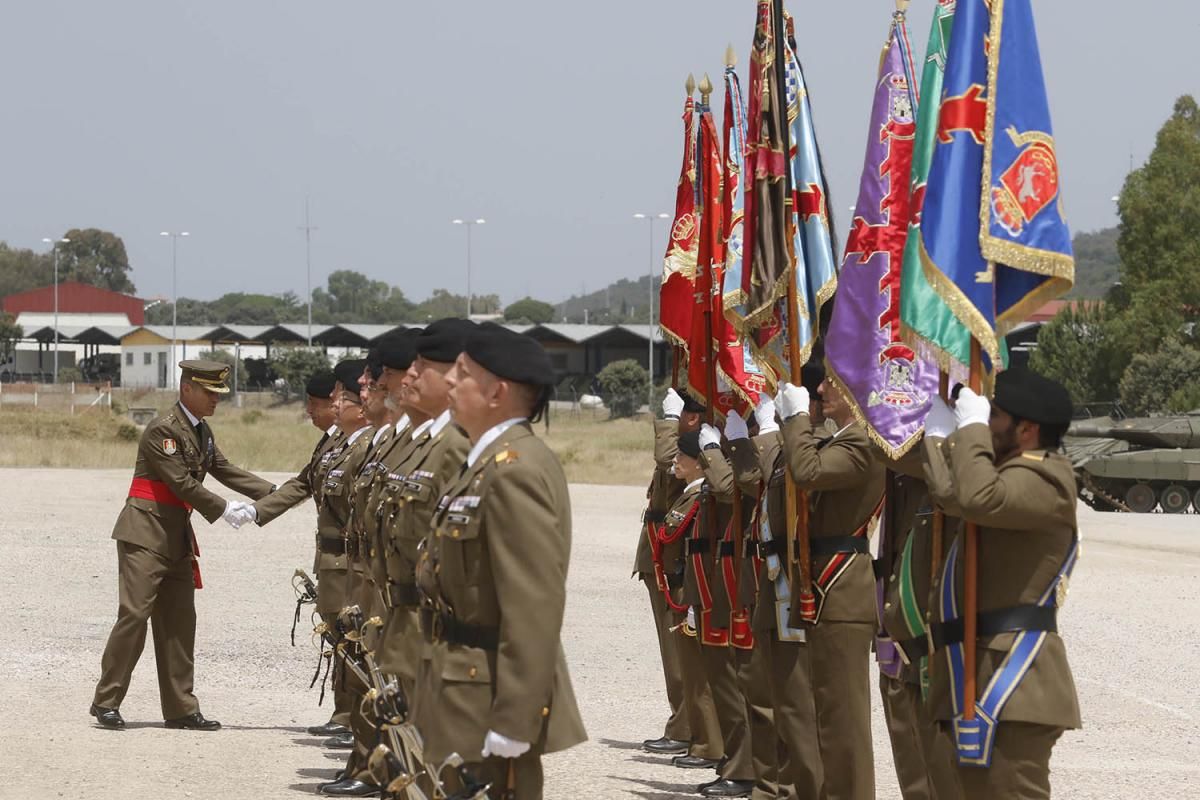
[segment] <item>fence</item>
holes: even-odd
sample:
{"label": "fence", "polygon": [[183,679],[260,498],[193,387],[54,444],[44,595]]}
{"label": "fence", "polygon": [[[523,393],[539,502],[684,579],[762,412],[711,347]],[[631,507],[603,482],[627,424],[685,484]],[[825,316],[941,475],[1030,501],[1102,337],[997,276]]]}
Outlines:
{"label": "fence", "polygon": [[58,384],[20,383],[0,383],[0,408],[10,406],[22,406],[46,410],[75,413],[99,406],[112,407],[112,386],[110,382],[96,383],[71,382]]}

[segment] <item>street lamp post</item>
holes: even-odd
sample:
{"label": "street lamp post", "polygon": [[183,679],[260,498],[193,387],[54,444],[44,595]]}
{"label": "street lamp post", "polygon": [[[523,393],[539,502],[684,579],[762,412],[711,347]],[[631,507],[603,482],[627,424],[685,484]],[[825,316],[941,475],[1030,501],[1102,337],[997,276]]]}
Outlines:
{"label": "street lamp post", "polygon": [[669,219],[669,215],[665,213],[651,215],[636,213],[632,218],[648,221],[650,248],[648,324],[648,367],[649,379],[648,408],[653,415],[654,377],[654,322],[655,278],[658,265],[656,251],[655,229],[654,224],[656,220]]}
{"label": "street lamp post", "polygon": [[54,285],[53,291],[54,309],[54,340],[53,363],[53,383],[58,384],[59,356],[59,250],[58,244],[70,242],[69,238],[43,238],[42,242],[51,244],[53,253],[54,271],[53,279]]}
{"label": "street lamp post", "polygon": [[179,237],[186,237],[190,235],[187,231],[176,232],[162,231],[159,236],[172,238],[172,334],[170,375],[175,376],[176,365],[177,321],[177,302],[178,298],[177,285],[177,245]]}
{"label": "street lamp post", "polygon": [[471,230],[473,226],[485,224],[485,219],[480,218],[475,220],[465,219],[456,219],[452,220],[452,224],[465,226],[467,234],[467,264],[466,283],[467,319],[471,319],[471,300],[472,302],[471,277],[472,273],[471,266]]}

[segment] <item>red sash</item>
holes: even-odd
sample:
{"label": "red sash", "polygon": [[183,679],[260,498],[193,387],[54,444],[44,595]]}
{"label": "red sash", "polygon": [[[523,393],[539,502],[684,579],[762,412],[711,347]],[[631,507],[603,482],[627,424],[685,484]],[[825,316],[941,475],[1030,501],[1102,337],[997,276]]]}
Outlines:
{"label": "red sash", "polygon": [[[190,512],[193,507],[176,496],[168,485],[164,482],[146,478],[133,477],[127,497],[142,499],[183,508]],[[192,567],[193,582],[196,589],[202,589],[203,585],[198,561],[200,554],[198,543],[193,530],[189,530],[191,539]]]}

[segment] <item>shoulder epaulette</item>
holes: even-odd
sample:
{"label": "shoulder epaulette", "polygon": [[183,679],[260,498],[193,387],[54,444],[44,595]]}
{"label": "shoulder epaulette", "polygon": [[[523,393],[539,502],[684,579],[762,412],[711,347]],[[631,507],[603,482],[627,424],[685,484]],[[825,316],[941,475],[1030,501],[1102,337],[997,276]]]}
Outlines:
{"label": "shoulder epaulette", "polygon": [[1021,457],[1027,459],[1037,462],[1043,462],[1047,457],[1047,453],[1043,452],[1032,452],[1030,451],[1021,453]]}
{"label": "shoulder epaulette", "polygon": [[514,463],[519,460],[518,455],[514,450],[506,449],[497,453],[494,458],[494,461],[497,465],[509,463]]}

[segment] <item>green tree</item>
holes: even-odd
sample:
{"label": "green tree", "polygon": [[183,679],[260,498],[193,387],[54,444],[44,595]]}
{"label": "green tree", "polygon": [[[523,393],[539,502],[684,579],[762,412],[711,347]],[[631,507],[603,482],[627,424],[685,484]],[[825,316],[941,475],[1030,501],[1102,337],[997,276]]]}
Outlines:
{"label": "green tree", "polygon": [[1200,391],[1200,349],[1173,337],[1164,339],[1157,351],[1135,355],[1119,384],[1122,408],[1130,415],[1142,415],[1161,412],[1181,412],[1191,410]]}
{"label": "green tree", "polygon": [[612,362],[598,373],[597,377],[601,390],[601,396],[609,410],[612,418],[630,417],[635,413],[647,396],[649,388],[649,376],[647,370],[631,358]]}
{"label": "green tree", "polygon": [[281,393],[286,401],[294,395],[303,395],[308,378],[317,373],[331,368],[328,356],[320,349],[301,346],[293,347],[281,347],[274,349],[268,363],[269,367],[283,382]]}
{"label": "green tree", "polygon": [[466,300],[465,296],[453,294],[446,289],[435,289],[429,298],[417,305],[414,312],[416,322],[426,322],[448,317],[466,317]]}
{"label": "green tree", "polygon": [[0,241],[0,297],[50,285],[53,280],[53,264],[48,254],[35,252],[29,249],[15,249]]}
{"label": "green tree", "polygon": [[[221,324],[228,321],[220,319],[212,307],[210,302],[188,298],[178,298],[178,306],[177,321],[179,325],[210,325]],[[147,325],[172,325],[172,311],[173,305],[169,299],[149,305],[145,310],[145,320]]]}
{"label": "green tree", "polygon": [[554,308],[551,304],[527,297],[510,304],[504,311],[504,320],[511,323],[532,324],[544,324],[552,321],[554,317]]}
{"label": "green tree", "polygon": [[16,323],[14,316],[8,313],[0,312],[0,363],[7,362],[12,356],[17,342],[24,337],[24,332],[21,326]]}
{"label": "green tree", "polygon": [[119,236],[110,232],[94,228],[82,229],[71,229],[62,237],[71,240],[60,245],[59,280],[73,280],[114,291],[132,294],[137,290],[129,276],[131,268],[123,241]]}
{"label": "green tree", "polygon": [[1065,307],[1039,331],[1037,345],[1030,359],[1030,366],[1034,371],[1058,381],[1067,387],[1076,403],[1114,400],[1117,390],[1117,381],[1110,371],[1112,343],[1109,314],[1104,303],[1094,302]]}

